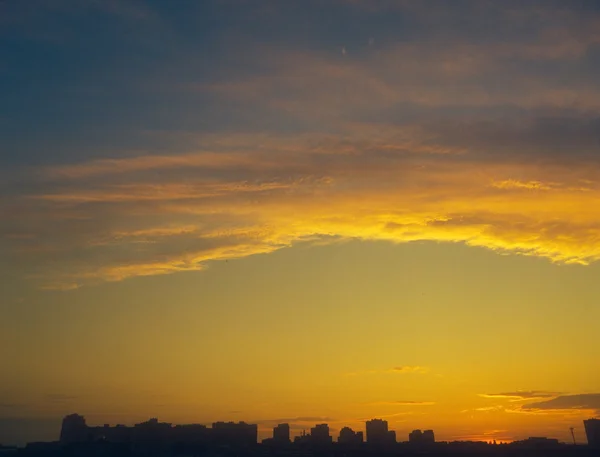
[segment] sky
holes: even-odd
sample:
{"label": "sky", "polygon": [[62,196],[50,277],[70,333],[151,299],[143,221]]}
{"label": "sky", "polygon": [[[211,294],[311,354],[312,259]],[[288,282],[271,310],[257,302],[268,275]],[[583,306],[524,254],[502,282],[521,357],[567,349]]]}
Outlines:
{"label": "sky", "polygon": [[367,418],[385,418],[402,441],[412,429],[434,429],[437,440],[514,440],[543,435],[569,441],[572,426],[579,442],[585,442],[582,420],[600,414],[600,366],[597,362],[600,286],[600,3],[589,0],[423,1],[393,0],[218,0],[169,2],[154,0],[3,0],[0,11],[0,444],[57,439],[63,415],[82,413],[90,424],[131,424],[155,417],[173,423],[210,423],[221,419],[258,423],[260,438],[268,437],[275,423],[290,422],[293,434],[327,421],[335,438],[345,424],[362,431]]}

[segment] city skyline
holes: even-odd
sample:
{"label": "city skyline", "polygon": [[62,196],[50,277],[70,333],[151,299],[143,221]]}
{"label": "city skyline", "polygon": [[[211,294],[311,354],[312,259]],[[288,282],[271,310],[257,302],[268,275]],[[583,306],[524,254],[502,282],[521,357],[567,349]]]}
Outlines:
{"label": "city skyline", "polygon": [[555,438],[535,437],[510,442],[484,441],[437,441],[433,430],[414,430],[408,434],[408,440],[397,440],[395,431],[389,430],[387,421],[376,418],[365,421],[366,439],[363,431],[355,431],[346,426],[340,429],[338,439],[334,441],[328,423],[315,424],[310,430],[294,437],[290,436],[290,423],[280,423],[273,427],[271,437],[259,440],[257,424],[230,421],[212,423],[210,427],[200,424],[174,424],[160,421],[157,417],[131,426],[105,424],[98,426],[88,425],[84,416],[74,413],[63,417],[59,439],[48,442],[30,442],[21,448],[0,445],[0,453],[37,456],[48,455],[105,455],[109,456],[158,455],[166,456],[213,455],[302,455],[368,455],[383,453],[387,455],[455,455],[467,452],[473,455],[494,455],[498,452],[508,452],[512,455],[522,455],[533,452],[550,452],[554,455],[571,456],[593,456],[600,445],[600,419],[585,420],[584,425],[589,444],[576,443],[574,435],[572,443],[562,443]]}
{"label": "city skyline", "polygon": [[[18,424],[25,430],[25,434],[8,425],[3,434],[9,440],[0,443],[21,446],[31,442],[54,442],[59,435],[63,443],[65,426],[70,419],[89,428],[91,435],[79,435],[82,441],[95,441],[106,435],[107,428],[121,432],[146,424],[173,427],[202,427],[208,431],[222,425],[237,424],[254,428],[252,443],[269,442],[276,445],[288,442],[303,443],[302,438],[309,438],[321,436],[320,445],[339,441],[341,436],[346,433],[344,443],[349,444],[369,443],[372,445],[387,446],[393,443],[409,443],[418,444],[438,442],[481,442],[491,444],[504,444],[525,441],[539,435],[528,433],[515,436],[492,434],[470,435],[448,435],[447,431],[442,430],[437,432],[425,427],[416,429],[405,423],[396,430],[389,429],[388,420],[380,418],[358,419],[345,423],[330,417],[296,417],[249,421],[241,420],[221,420],[215,421],[182,423],[163,421],[155,417],[141,421],[127,421],[111,424],[104,422],[88,424],[84,416],[74,413],[65,415],[61,422],[56,419],[60,433],[56,434],[57,426],[44,430],[40,428],[26,439],[14,439],[13,436],[27,436],[27,423]],[[596,447],[600,445],[600,418],[586,418],[581,421],[584,427],[579,422],[573,421],[568,429],[569,435],[559,433],[559,439],[553,436],[543,438],[565,443],[589,444]],[[329,441],[322,442],[323,436],[329,436]],[[589,436],[595,436],[594,441],[589,442]],[[73,441],[66,437],[66,443]]]}
{"label": "city skyline", "polygon": [[[335,437],[331,434],[337,429],[331,429],[328,423],[318,423],[311,427],[309,434],[304,428],[300,433],[292,434],[290,424],[286,422],[276,424],[272,427],[271,436],[260,438],[258,425],[242,421],[220,421],[209,424],[174,424],[161,421],[157,418],[151,418],[146,421],[129,426],[122,424],[88,425],[85,416],[74,413],[63,417],[59,440],[63,444],[103,441],[122,442],[131,440],[138,432],[137,438],[159,438],[167,430],[181,434],[180,438],[191,442],[199,440],[207,441],[216,440],[217,443],[244,446],[261,443],[273,446],[294,444],[332,445]],[[435,432],[430,429],[415,429],[409,432],[405,440],[398,436],[394,430],[389,430],[388,420],[373,418],[365,421],[363,430],[354,430],[346,425],[340,428],[336,442],[345,445],[354,446],[366,443],[371,446],[385,447],[399,443],[407,443],[418,446],[428,446],[440,442],[435,440]],[[587,444],[593,448],[600,446],[600,419],[592,419],[583,420]],[[511,442],[495,440],[474,440],[489,444],[506,444]],[[558,442],[555,438],[543,437],[528,437],[527,440],[546,440]],[[574,428],[570,428],[573,440],[571,444],[576,445]],[[128,435],[122,432],[132,432],[134,436]],[[456,442],[473,440],[456,440]]]}
{"label": "city skyline", "polygon": [[583,420],[600,416],[600,366],[597,361],[600,300],[600,2],[581,0],[210,0],[179,2],[160,0],[0,0],[0,306],[0,443],[46,440],[55,435],[62,416],[79,410],[92,423],[135,423],[157,416],[170,423],[209,423],[235,419],[258,424],[260,435],[282,421],[290,424],[292,436],[324,422],[337,434],[344,425],[360,432],[365,421],[378,416],[400,437],[415,429],[434,430],[436,440],[474,439],[508,441],[546,435],[569,443],[573,426],[578,440],[584,440]]}

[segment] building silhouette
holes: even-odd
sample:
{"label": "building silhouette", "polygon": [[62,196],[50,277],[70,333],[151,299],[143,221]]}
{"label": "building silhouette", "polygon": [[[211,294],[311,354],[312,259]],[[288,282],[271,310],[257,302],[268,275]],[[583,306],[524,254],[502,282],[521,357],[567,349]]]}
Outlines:
{"label": "building silhouette", "polygon": [[600,419],[589,419],[584,421],[584,425],[586,436],[588,442],[588,446],[595,448],[600,448]]}
{"label": "building silhouette", "polygon": [[373,419],[366,422],[366,440],[369,445],[375,445],[379,446],[392,444],[396,442],[396,436],[394,431],[388,431],[388,422],[384,420],[380,419]]}
{"label": "building silhouette", "polygon": [[[495,449],[510,452],[565,451],[564,457],[574,457],[571,451],[578,452],[577,457],[589,457],[598,453],[593,449],[600,448],[600,419],[585,420],[584,424],[591,454],[583,446],[570,446],[551,438],[535,437],[500,445],[483,442],[444,442],[435,444],[434,430],[413,430],[409,435],[409,443],[396,446],[396,433],[388,429],[388,422],[381,419],[373,419],[366,422],[367,447],[363,446],[363,433],[344,426],[340,431],[337,444],[333,445],[328,424],[318,424],[294,438],[294,445],[290,440],[290,423],[279,424],[273,428],[273,437],[263,440],[264,448],[257,445],[258,425],[241,422],[214,422],[211,427],[199,424],[173,425],[154,418],[131,426],[117,425],[88,426],[84,416],[72,413],[63,418],[59,441],[47,443],[28,443],[24,456],[58,456],[85,457],[170,456],[242,457],[273,457],[278,455],[288,457],[359,457],[363,451],[366,456],[387,455],[400,451],[407,452],[409,456],[425,452],[433,457],[446,452],[457,455],[467,452],[485,454]],[[513,454],[520,457],[526,454]]]}
{"label": "building silhouette", "polygon": [[360,432],[354,432],[351,428],[347,427],[343,427],[340,431],[338,439],[338,443],[345,445],[359,445],[363,443],[363,433],[359,431]]}
{"label": "building silhouette", "polygon": [[303,446],[307,445],[311,443],[311,438],[312,438],[310,434],[307,434],[305,430],[303,430],[300,435],[296,436],[294,439],[294,444],[297,445]]}
{"label": "building silhouette", "polygon": [[433,430],[424,430],[423,433],[423,438],[424,442],[428,444],[432,444],[435,443],[435,436]]}
{"label": "building silhouette", "polygon": [[409,439],[409,443],[417,445],[426,445],[435,443],[435,439],[433,430],[426,430],[422,432],[419,428],[410,432],[408,437]]}
{"label": "building silhouette", "polygon": [[311,430],[310,436],[311,436],[310,442],[315,445],[326,445],[332,443],[332,436],[331,438],[328,424],[317,424]]}
{"label": "building silhouette", "polygon": [[[83,416],[76,414],[65,416],[62,422],[59,443],[65,445],[99,443],[108,443],[125,445],[135,453],[144,454],[151,452],[166,452],[174,449],[187,450],[198,452],[208,446],[247,447],[257,444],[258,426],[254,424],[227,422],[216,422],[210,428],[200,424],[173,425],[169,423],[159,422],[156,417],[144,422],[136,424],[132,427],[123,425],[111,426],[107,424],[95,427],[88,426]],[[283,423],[278,432],[279,437],[286,437],[289,443],[289,425]]]}
{"label": "building silhouette", "polygon": [[210,437],[210,431],[205,425],[197,424],[186,424],[182,425],[176,425],[172,430],[172,434],[174,442],[183,443],[196,443],[207,442]]}
{"label": "building silhouette", "polygon": [[397,440],[396,433],[394,430],[390,430],[389,432],[388,430],[388,445],[396,444]]}
{"label": "building silhouette", "polygon": [[421,430],[417,429],[410,432],[408,438],[409,438],[409,442],[412,443],[416,444],[421,443],[422,438],[422,434]]}
{"label": "building silhouette", "polygon": [[244,422],[234,423],[236,422],[217,422],[212,424],[212,442],[219,445],[225,445],[239,447],[251,446],[257,443],[258,429],[257,424],[248,424]]}
{"label": "building silhouette", "polygon": [[135,424],[133,428],[132,439],[132,448],[135,453],[140,453],[163,452],[167,450],[172,442],[172,424],[168,423],[159,422],[157,418],[153,418],[145,422]]}
{"label": "building silhouette", "polygon": [[88,427],[88,438],[92,441],[103,441],[115,443],[127,443],[131,442],[132,436],[132,432],[131,428],[120,424],[113,427],[108,424],[104,424],[103,426],[97,427]]}
{"label": "building silhouette", "polygon": [[282,423],[274,427],[273,432],[273,444],[284,445],[290,443],[290,427],[288,423]]}
{"label": "building silhouette", "polygon": [[549,438],[545,437],[529,437],[529,438],[522,440],[512,442],[511,445],[512,447],[521,449],[538,450],[547,450],[556,449],[561,447],[561,443],[556,439]]}
{"label": "building silhouette", "polygon": [[64,417],[62,423],[59,441],[64,444],[69,444],[73,443],[84,442],[88,440],[89,431],[84,417],[77,414],[71,414]]}

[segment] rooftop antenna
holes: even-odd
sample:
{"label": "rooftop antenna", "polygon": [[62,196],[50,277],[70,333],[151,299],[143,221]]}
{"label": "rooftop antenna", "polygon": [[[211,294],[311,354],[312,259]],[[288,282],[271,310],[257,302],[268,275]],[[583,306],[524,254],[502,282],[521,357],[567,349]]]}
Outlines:
{"label": "rooftop antenna", "polygon": [[576,442],[574,432],[574,427],[570,427],[570,431],[572,436],[573,441],[573,445],[576,445]]}

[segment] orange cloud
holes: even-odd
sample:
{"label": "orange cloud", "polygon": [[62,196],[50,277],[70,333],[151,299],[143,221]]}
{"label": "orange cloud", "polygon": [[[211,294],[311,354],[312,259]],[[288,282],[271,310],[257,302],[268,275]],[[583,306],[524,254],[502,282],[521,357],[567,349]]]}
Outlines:
{"label": "orange cloud", "polygon": [[380,401],[378,402],[369,403],[370,405],[379,406],[431,406],[437,403],[430,401]]}
{"label": "orange cloud", "polygon": [[479,396],[484,398],[501,399],[506,399],[512,401],[526,401],[534,399],[541,399],[558,397],[562,394],[561,392],[541,391],[516,391],[512,392],[507,392],[487,394],[479,394]]}
{"label": "orange cloud", "polygon": [[492,186],[501,189],[519,189],[542,190],[550,190],[552,187],[549,185],[542,183],[538,181],[533,181],[523,182],[518,180],[508,179],[501,181],[496,181],[492,182]]}
{"label": "orange cloud", "polygon": [[426,367],[418,366],[399,366],[391,369],[385,370],[367,370],[355,372],[345,373],[346,376],[371,375],[380,374],[397,374],[418,373],[423,374],[428,372],[430,370]]}
{"label": "orange cloud", "polygon": [[[165,166],[181,163],[167,178],[145,173],[150,165],[160,171],[164,158],[125,159],[111,163],[119,171],[112,173],[95,162],[51,170],[53,178],[46,192],[24,195],[10,204],[20,206],[19,212],[8,213],[2,223],[10,233],[21,232],[31,236],[11,240],[11,247],[24,258],[51,254],[57,262],[51,271],[33,273],[48,287],[71,287],[91,282],[120,280],[132,277],[203,269],[211,261],[271,252],[298,242],[344,239],[383,240],[397,243],[419,240],[458,242],[493,250],[545,257],[556,262],[585,264],[600,259],[600,220],[595,210],[600,204],[600,192],[595,185],[600,179],[589,166],[573,166],[567,171],[559,166],[542,167],[520,163],[500,162],[481,163],[470,153],[433,155],[381,149],[341,137],[324,151],[302,153],[297,138],[292,155],[268,153],[263,164],[260,155],[251,160],[251,154],[230,167],[217,160],[221,171],[216,175],[208,162],[192,166],[186,159],[170,158]],[[113,256],[94,256],[89,247],[99,250],[108,245],[121,247]],[[410,141],[418,145],[429,142],[426,134],[411,133]],[[274,137],[270,148],[288,147],[285,137]],[[69,255],[79,250],[90,254],[89,258]],[[339,153],[338,147],[354,149],[352,153]],[[239,168],[236,164],[253,162],[251,168]],[[144,251],[138,248],[140,241],[149,246]],[[308,145],[317,137],[301,140]],[[66,173],[70,179],[57,178]]]}

